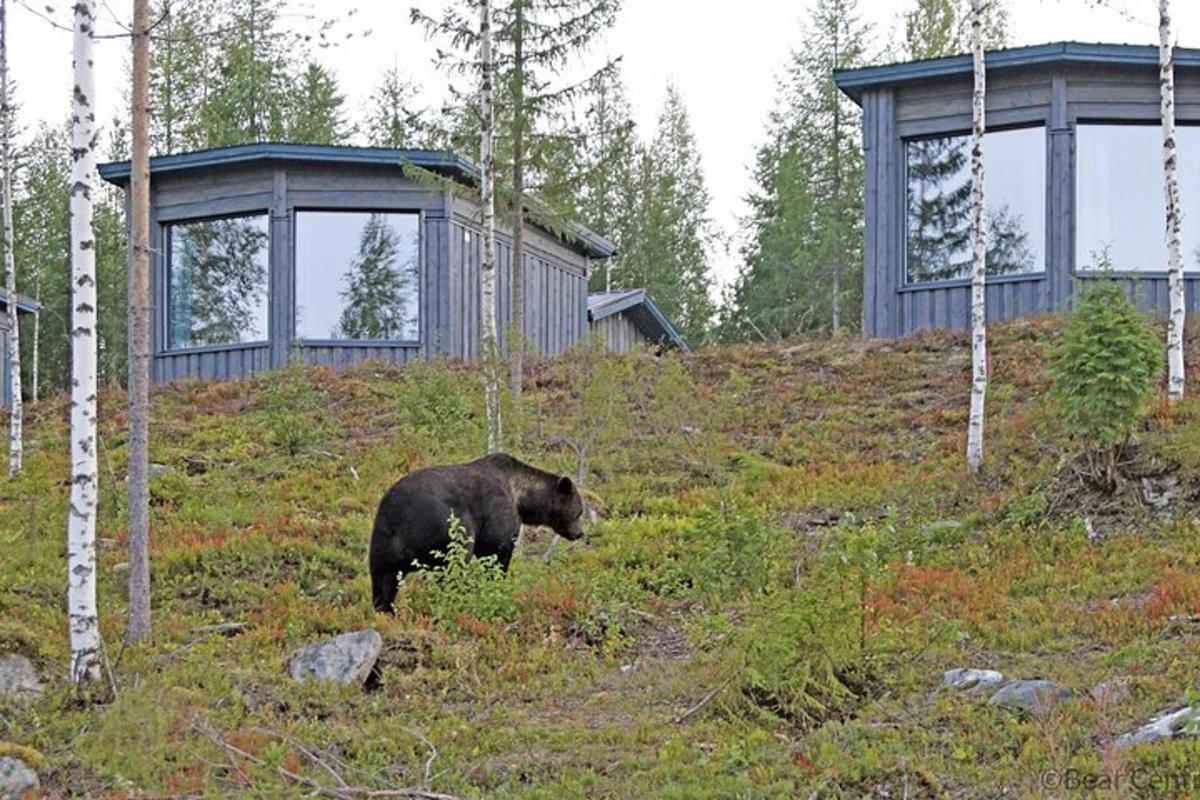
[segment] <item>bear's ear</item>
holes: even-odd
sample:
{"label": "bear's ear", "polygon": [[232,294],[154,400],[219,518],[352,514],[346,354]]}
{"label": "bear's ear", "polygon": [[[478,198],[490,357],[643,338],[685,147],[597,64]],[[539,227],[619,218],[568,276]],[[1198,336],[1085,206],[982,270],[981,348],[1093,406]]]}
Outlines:
{"label": "bear's ear", "polygon": [[572,481],[569,477],[563,476],[559,478],[557,485],[557,489],[560,494],[565,495],[571,495],[574,491],[574,485]]}

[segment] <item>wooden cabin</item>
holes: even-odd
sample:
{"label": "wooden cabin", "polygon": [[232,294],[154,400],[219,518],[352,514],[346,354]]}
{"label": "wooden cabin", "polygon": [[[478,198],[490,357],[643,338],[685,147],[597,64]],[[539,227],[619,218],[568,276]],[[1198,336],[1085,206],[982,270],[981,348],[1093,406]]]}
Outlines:
{"label": "wooden cabin", "polygon": [[[0,291],[0,407],[7,407],[11,405],[12,397],[12,367],[10,350],[9,297],[6,292]],[[17,295],[16,304],[18,315],[35,315],[40,313],[40,305],[31,299]]]}
{"label": "wooden cabin", "polygon": [[[1066,42],[987,52],[986,134],[984,144],[988,246],[987,310],[990,321],[1059,310],[1068,304],[1076,282],[1104,274],[1117,275],[1145,309],[1164,314],[1168,307],[1158,56],[1157,47]],[[864,334],[896,338],[925,328],[969,327],[971,250],[969,204],[973,71],[970,55],[838,71],[834,77],[840,89],[862,107],[865,162]],[[1175,50],[1178,137],[1187,307],[1196,310],[1200,293],[1200,49]]]}
{"label": "wooden cabin", "polygon": [[626,352],[637,347],[650,346],[660,349],[678,349],[684,352],[690,352],[689,346],[671,322],[643,289],[633,289],[596,293],[589,296],[587,306],[588,319],[592,336],[599,336],[609,350],[616,352]]}
{"label": "wooden cabin", "polygon": [[[284,365],[295,350],[309,363],[342,366],[370,358],[402,363],[443,354],[471,360],[478,354],[481,313],[481,242],[479,206],[471,198],[478,169],[462,157],[438,151],[261,143],[156,157],[151,160],[151,211],[152,373],[154,380],[240,378]],[[525,229],[525,337],[534,351],[552,356],[570,347],[587,334],[588,276],[592,261],[612,257],[614,246],[574,223],[559,231],[531,223]],[[511,233],[498,229],[498,318],[502,332],[511,321]],[[102,178],[127,189],[131,164],[121,161],[100,166]]]}

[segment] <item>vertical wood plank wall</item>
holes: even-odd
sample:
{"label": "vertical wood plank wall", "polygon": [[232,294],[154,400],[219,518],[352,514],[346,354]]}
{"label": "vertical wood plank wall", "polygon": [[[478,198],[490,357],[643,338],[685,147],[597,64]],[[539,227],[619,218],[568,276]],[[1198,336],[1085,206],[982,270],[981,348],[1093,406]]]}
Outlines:
{"label": "vertical wood plank wall", "polygon": [[600,337],[606,348],[614,352],[623,353],[646,344],[646,339],[641,334],[631,319],[624,313],[618,313],[590,323],[591,335]]}
{"label": "vertical wood plank wall", "polygon": [[[999,72],[988,76],[988,127],[1041,126],[1046,129],[1046,272],[1027,276],[1009,276],[989,282],[987,293],[988,320],[997,321],[1069,307],[1075,281],[1089,276],[1075,272],[1075,128],[1081,122],[1133,122],[1156,125],[1160,117],[1157,69],[1073,65]],[[927,328],[967,328],[970,320],[970,280],[908,285],[904,283],[906,186],[904,143],[908,138],[966,133],[971,125],[971,77],[967,76],[866,90],[862,96],[865,185],[863,331],[866,336],[901,337]],[[1168,306],[1166,273],[1146,273],[1124,280],[1128,292],[1144,309],[1164,314]],[[1177,116],[1180,124],[1200,124],[1200,75],[1182,71],[1177,76]],[[1200,273],[1188,273],[1184,284],[1189,313],[1200,306]]]}
{"label": "vertical wood plank wall", "polygon": [[[151,231],[153,254],[151,287],[154,309],[152,379],[158,382],[182,379],[237,379],[285,365],[292,354],[295,331],[294,219],[297,209],[413,211],[421,213],[420,342],[415,344],[331,342],[302,343],[298,350],[307,363],[341,367],[369,359],[401,364],[442,354],[469,359],[477,356],[481,314],[481,237],[468,205],[440,188],[426,188],[405,178],[398,169],[299,164],[226,167],[202,173],[156,177],[152,185]],[[248,212],[267,214],[270,234],[268,338],[264,342],[197,348],[174,352],[166,350],[166,224]],[[586,257],[533,227],[526,233],[526,337],[534,353],[558,354],[579,340],[586,326]],[[498,234],[498,307],[502,334],[511,322],[511,242],[506,232]]]}

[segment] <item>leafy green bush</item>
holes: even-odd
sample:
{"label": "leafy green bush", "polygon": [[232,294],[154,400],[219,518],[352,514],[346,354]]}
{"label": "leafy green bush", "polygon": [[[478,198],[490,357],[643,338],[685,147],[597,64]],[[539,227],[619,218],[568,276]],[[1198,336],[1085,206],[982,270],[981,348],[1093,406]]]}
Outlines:
{"label": "leafy green bush", "polygon": [[1160,368],[1160,344],[1146,317],[1138,312],[1119,284],[1109,280],[1097,280],[1083,288],[1075,308],[1069,315],[1057,356],[1050,369],[1054,382],[1052,394],[1058,414],[1056,421],[1067,434],[1083,444],[1094,473],[1109,491],[1115,490],[1117,455],[1134,431]]}
{"label": "leafy green bush", "polygon": [[477,558],[472,555],[469,537],[459,518],[452,514],[450,518],[450,541],[440,564],[426,573],[433,581],[436,591],[416,600],[418,610],[428,613],[441,626],[453,631],[462,632],[474,622],[511,622],[519,607],[512,587],[495,556]]}
{"label": "leafy green bush", "polygon": [[482,405],[483,389],[474,373],[455,372],[443,362],[424,363],[418,362],[406,366],[394,391],[398,421],[404,435],[423,437],[441,443],[460,443],[477,448],[484,442],[484,419]]}

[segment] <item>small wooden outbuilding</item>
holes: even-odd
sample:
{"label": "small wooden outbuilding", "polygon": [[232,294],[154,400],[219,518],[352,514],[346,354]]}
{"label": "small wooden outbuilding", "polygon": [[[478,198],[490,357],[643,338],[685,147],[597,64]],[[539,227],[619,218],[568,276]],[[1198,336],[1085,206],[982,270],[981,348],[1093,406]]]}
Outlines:
{"label": "small wooden outbuilding", "polygon": [[641,345],[654,345],[661,349],[676,348],[684,352],[690,352],[689,346],[670,321],[644,289],[633,289],[596,293],[589,296],[587,306],[588,318],[592,336],[599,336],[609,350],[616,352],[626,352]]}
{"label": "small wooden outbuilding", "polygon": [[[8,314],[9,304],[9,297],[6,292],[0,291],[0,407],[7,407],[11,405],[12,395],[12,369],[10,349],[10,331]],[[17,294],[16,305],[19,315],[35,315],[40,313],[40,305],[33,300]]]}

